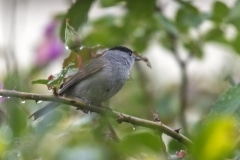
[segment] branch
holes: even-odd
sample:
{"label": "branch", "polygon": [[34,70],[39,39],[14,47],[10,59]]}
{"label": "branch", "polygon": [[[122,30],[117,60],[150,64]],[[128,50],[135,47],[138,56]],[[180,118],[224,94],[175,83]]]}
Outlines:
{"label": "branch", "polygon": [[169,38],[170,38],[172,43],[172,47],[171,49],[176,60],[180,68],[181,74],[181,83],[179,95],[180,103],[180,121],[184,131],[188,134],[187,122],[186,121],[186,112],[188,100],[187,96],[188,84],[187,67],[187,60],[182,60],[177,50],[177,38],[175,34],[169,33]]}
{"label": "branch", "polygon": [[27,100],[44,101],[50,101],[57,102],[77,107],[77,109],[85,110],[89,110],[89,111],[98,113],[102,115],[102,114],[106,113],[112,118],[116,118],[118,123],[125,122],[130,123],[134,125],[141,126],[148,128],[154,129],[155,130],[159,130],[171,137],[182,143],[186,145],[189,145],[193,143],[192,141],[183,135],[179,133],[173,129],[165,125],[160,122],[156,122],[144,119],[121,113],[116,111],[110,110],[107,108],[96,106],[86,104],[83,102],[79,100],[66,98],[64,97],[49,95],[35,94],[33,93],[21,92],[13,90],[0,90],[0,96],[7,97],[12,97],[19,98],[23,100]]}
{"label": "branch", "polygon": [[[186,117],[185,112],[186,112],[188,100],[187,95],[188,82],[187,71],[187,62],[186,60],[182,60],[177,50],[177,35],[176,35],[168,29],[166,29],[166,31],[171,42],[171,50],[180,68],[181,74],[181,83],[179,95],[180,103],[180,122],[184,131],[188,134],[188,131]],[[159,6],[156,7],[156,9],[160,14],[164,15],[164,6],[159,5]]]}

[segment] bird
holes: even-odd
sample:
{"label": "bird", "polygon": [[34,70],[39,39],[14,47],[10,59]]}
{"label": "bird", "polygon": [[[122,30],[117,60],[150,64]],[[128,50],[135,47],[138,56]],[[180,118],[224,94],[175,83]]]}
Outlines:
{"label": "bird", "polygon": [[[135,61],[140,61],[141,59],[139,56],[135,55],[133,51],[126,47],[122,46],[116,46],[111,48],[104,52],[99,56],[93,58],[74,75],[68,80],[62,84],[60,89],[57,95],[71,98],[75,98],[79,99],[88,104],[96,105],[97,106],[101,106],[101,103],[108,100],[116,94],[124,85],[126,81],[130,76],[130,72]],[[59,103],[55,102],[51,102],[42,108],[33,113],[29,118],[33,117],[35,120],[41,117],[59,105]]]}

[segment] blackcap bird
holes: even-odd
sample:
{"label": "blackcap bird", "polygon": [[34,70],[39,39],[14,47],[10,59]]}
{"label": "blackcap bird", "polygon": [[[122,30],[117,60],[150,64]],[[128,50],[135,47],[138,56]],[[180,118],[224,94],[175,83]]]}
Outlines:
{"label": "blackcap bird", "polygon": [[[107,100],[116,94],[123,86],[125,82],[130,76],[130,71],[135,61],[141,60],[141,58],[137,56],[130,49],[121,46],[117,46],[110,49],[106,51],[100,56],[92,59],[82,68],[73,76],[67,81],[63,83],[62,87],[58,94],[61,96],[72,98],[78,98],[85,102],[89,104],[97,105],[101,105],[101,103]],[[34,117],[34,119],[37,119],[46,113],[55,108],[60,103],[53,102],[48,104],[44,107],[37,111],[33,113],[30,117]]]}

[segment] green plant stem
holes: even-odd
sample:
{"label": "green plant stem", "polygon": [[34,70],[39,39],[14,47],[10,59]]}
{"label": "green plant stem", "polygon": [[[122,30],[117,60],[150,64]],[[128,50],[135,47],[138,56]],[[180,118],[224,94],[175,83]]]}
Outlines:
{"label": "green plant stem", "polygon": [[36,94],[34,93],[21,92],[13,90],[0,90],[0,96],[7,97],[11,97],[20,98],[21,100],[25,100],[46,101],[50,101],[57,102],[77,107],[77,109],[86,110],[84,111],[89,110],[89,111],[98,113],[101,115],[106,115],[106,114],[113,118],[115,118],[119,123],[123,122],[130,123],[137,126],[140,126],[153,129],[155,130],[159,130],[164,133],[182,143],[186,145],[189,145],[193,143],[192,141],[183,135],[177,132],[173,129],[167,126],[160,122],[156,122],[136,117],[122,113],[113,110],[109,110],[109,108],[102,107],[85,104],[85,103],[79,100],[66,98],[64,97],[49,95]]}

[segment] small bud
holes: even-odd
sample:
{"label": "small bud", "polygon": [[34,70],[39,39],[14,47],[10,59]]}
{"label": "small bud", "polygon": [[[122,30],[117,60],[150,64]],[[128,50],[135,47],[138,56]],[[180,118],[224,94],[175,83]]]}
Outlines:
{"label": "small bud", "polygon": [[187,152],[183,150],[178,151],[176,152],[176,156],[179,158],[184,158],[186,156]]}

